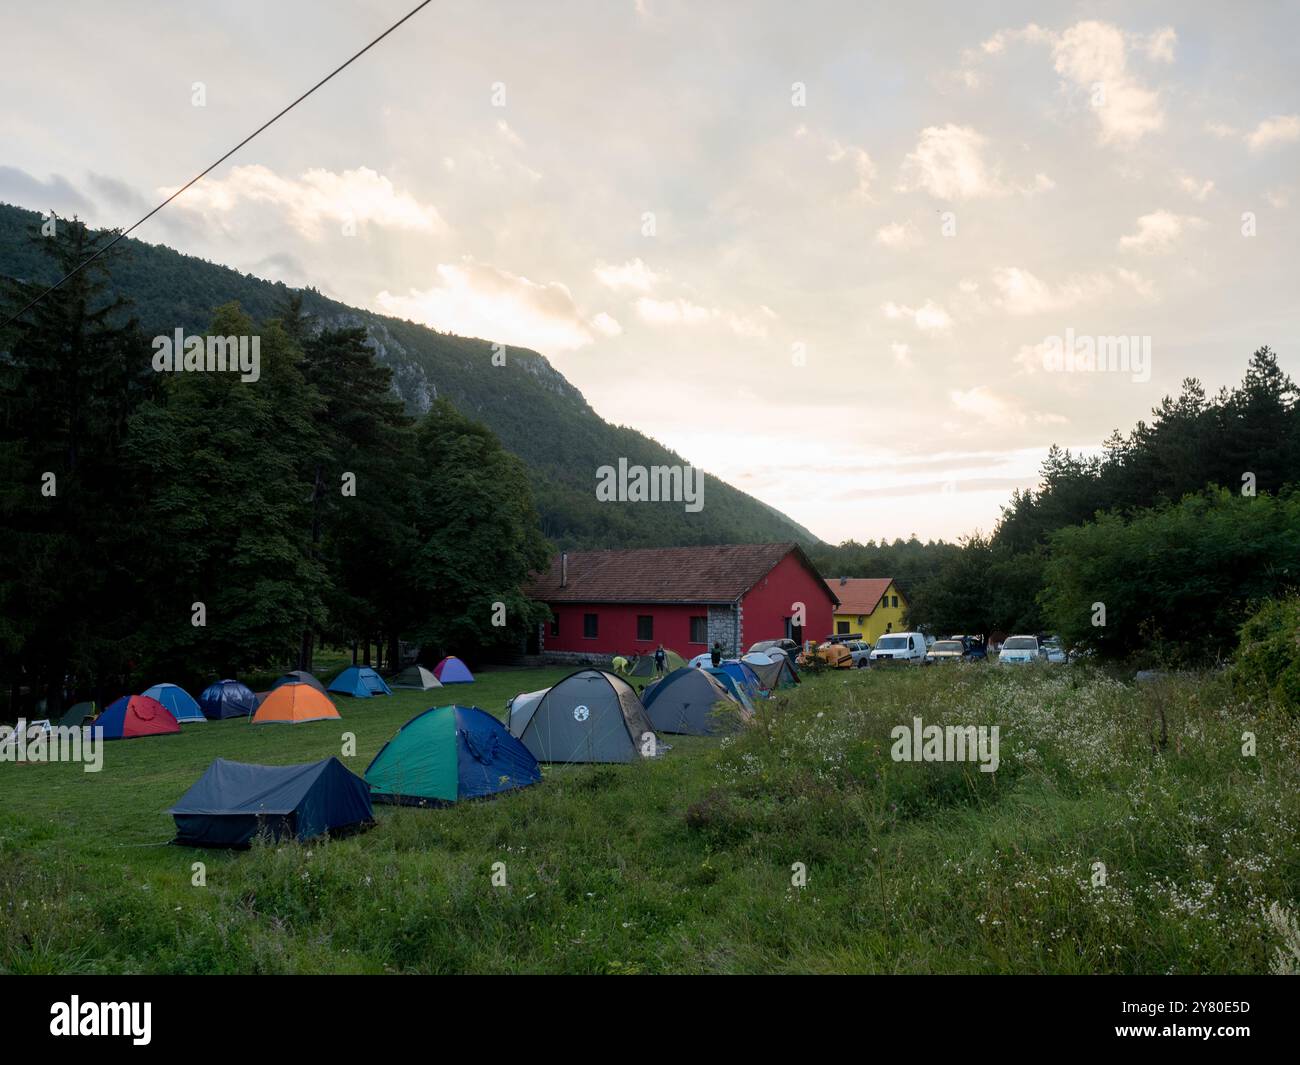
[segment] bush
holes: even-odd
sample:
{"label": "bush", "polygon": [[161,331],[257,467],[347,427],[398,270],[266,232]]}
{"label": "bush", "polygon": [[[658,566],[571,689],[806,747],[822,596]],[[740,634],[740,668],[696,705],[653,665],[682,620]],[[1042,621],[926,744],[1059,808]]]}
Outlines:
{"label": "bush", "polygon": [[1270,701],[1294,715],[1300,715],[1300,596],[1292,595],[1285,598],[1268,600],[1243,624],[1232,672],[1234,689],[1240,694],[1264,701]]}

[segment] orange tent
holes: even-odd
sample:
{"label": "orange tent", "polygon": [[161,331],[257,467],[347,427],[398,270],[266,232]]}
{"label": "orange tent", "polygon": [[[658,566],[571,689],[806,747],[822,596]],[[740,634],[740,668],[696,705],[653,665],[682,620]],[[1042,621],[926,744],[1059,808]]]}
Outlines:
{"label": "orange tent", "polygon": [[269,693],[252,718],[252,723],[300,723],[328,719],[340,719],[340,714],[328,696],[311,685],[304,683],[289,683],[276,688]]}

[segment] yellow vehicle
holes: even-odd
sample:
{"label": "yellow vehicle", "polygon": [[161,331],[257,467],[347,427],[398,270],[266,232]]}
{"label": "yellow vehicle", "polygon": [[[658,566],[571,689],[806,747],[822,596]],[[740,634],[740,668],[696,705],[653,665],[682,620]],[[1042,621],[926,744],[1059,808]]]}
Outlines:
{"label": "yellow vehicle", "polygon": [[848,669],[854,666],[852,655],[849,649],[841,644],[827,641],[819,645],[814,649],[808,647],[799,655],[796,661],[799,666],[807,666],[812,659],[820,660],[826,667]]}

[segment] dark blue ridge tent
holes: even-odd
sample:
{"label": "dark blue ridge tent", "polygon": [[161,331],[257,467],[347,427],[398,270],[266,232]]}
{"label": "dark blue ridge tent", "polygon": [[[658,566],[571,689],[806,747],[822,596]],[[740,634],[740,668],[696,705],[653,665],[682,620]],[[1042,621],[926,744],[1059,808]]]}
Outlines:
{"label": "dark blue ridge tent", "polygon": [[245,847],[262,832],[277,840],[293,838],[302,842],[327,833],[340,833],[372,823],[373,815],[368,786],[334,757],[319,762],[285,766],[267,766],[216,759],[170,811],[177,825],[177,845],[232,848]]}
{"label": "dark blue ridge tent", "polygon": [[478,708],[450,705],[430,709],[409,720],[376,756],[364,774],[374,801],[410,805],[440,805],[492,795],[541,782],[541,772],[534,755],[493,716]]}
{"label": "dark blue ridge tent", "polygon": [[706,735],[735,730],[753,714],[735,699],[712,675],[701,669],[683,667],[670,673],[643,693],[642,701],[651,724],[656,732],[696,735]]}
{"label": "dark blue ridge tent", "polygon": [[737,683],[733,676],[721,667],[699,667],[704,672],[711,676],[734,698],[744,707],[752,713],[754,708],[753,703],[744,687]]}
{"label": "dark blue ridge tent", "polygon": [[721,669],[730,675],[752,700],[758,698],[766,698],[768,693],[752,666],[739,660],[724,660],[721,664]]}
{"label": "dark blue ridge tent", "polygon": [[362,666],[351,666],[339,674],[328,686],[328,691],[363,698],[367,698],[377,695],[392,695],[392,690],[373,668]]}
{"label": "dark blue ridge tent", "polygon": [[235,679],[225,679],[212,684],[201,693],[199,700],[199,706],[207,720],[220,720],[233,717],[248,716],[256,712],[258,705],[257,696],[245,685]]}

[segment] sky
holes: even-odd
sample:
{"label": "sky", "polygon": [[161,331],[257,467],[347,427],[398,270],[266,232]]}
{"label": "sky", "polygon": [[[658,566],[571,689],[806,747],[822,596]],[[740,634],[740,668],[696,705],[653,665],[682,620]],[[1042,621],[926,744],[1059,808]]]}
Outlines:
{"label": "sky", "polygon": [[[435,2],[133,234],[245,271],[442,329],[541,351],[608,421],[633,426],[832,541],[990,532],[1013,489],[1029,487],[1050,444],[1091,452],[1195,376],[1212,392],[1240,381],[1251,351],[1267,343],[1298,377],[1296,257],[1300,239],[1300,9],[1285,4],[915,3]],[[123,3],[63,3],[8,16],[0,77],[0,200],[120,227],[131,223],[412,7],[413,1]]]}

